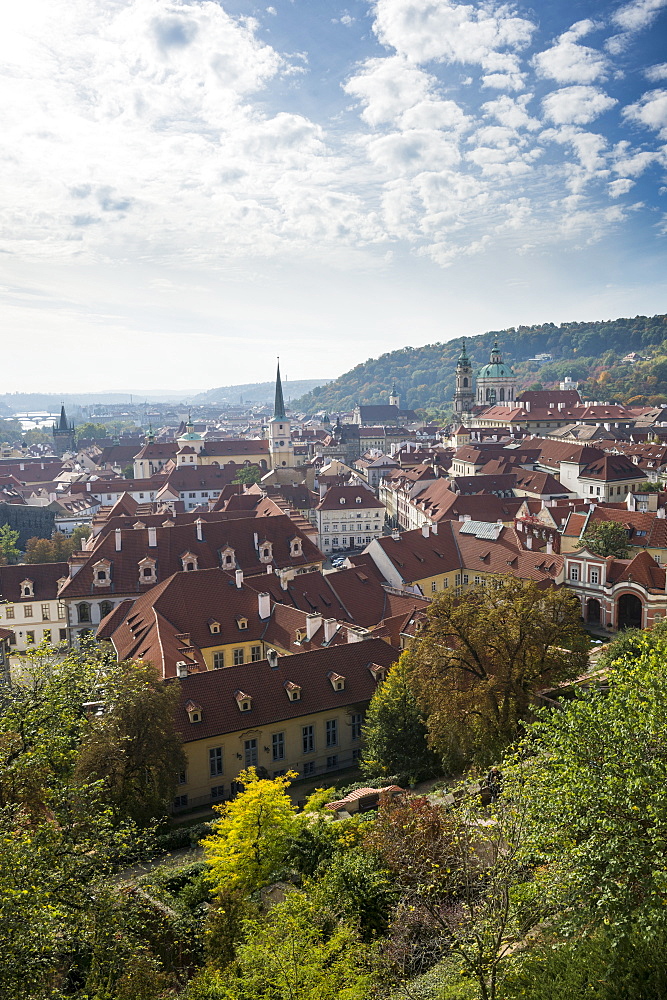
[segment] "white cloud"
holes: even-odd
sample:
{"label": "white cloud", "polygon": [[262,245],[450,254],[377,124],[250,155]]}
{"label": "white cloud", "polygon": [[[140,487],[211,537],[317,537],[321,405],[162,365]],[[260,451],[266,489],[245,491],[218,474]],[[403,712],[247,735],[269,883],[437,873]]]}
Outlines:
{"label": "white cloud", "polygon": [[611,18],[612,23],[621,29],[620,33],[609,38],[606,43],[607,50],[614,55],[621,53],[628,45],[636,33],[651,25],[661,11],[667,4],[667,0],[633,0],[615,11]]}
{"label": "white cloud", "polygon": [[523,129],[534,131],[540,128],[540,122],[528,113],[527,106],[532,98],[532,94],[526,94],[515,98],[504,95],[494,100],[482,104],[481,110],[485,117],[493,117],[502,124],[516,130]]}
{"label": "white cloud", "polygon": [[667,79],[667,62],[649,67],[644,70],[644,74],[646,78],[653,82],[657,82],[664,79]]}
{"label": "white cloud", "polygon": [[626,107],[623,111],[623,115],[631,120],[641,124],[658,132],[661,137],[667,138],[667,90],[658,89],[645,93],[637,102]]}
{"label": "white cloud", "polygon": [[522,50],[529,42],[535,29],[534,23],[516,15],[508,5],[492,5],[478,6],[456,3],[445,0],[376,0],[374,29],[380,41],[415,63],[422,63],[430,61],[478,65],[492,73],[510,73],[519,71],[519,62],[515,53]]}
{"label": "white cloud", "polygon": [[369,60],[362,70],[344,84],[345,92],[361,100],[365,106],[362,115],[365,121],[374,126],[395,121],[400,114],[426,100],[435,82],[434,78],[422,70],[410,65],[404,58],[396,56],[388,58],[380,58]]}
{"label": "white cloud", "polygon": [[628,178],[620,178],[610,182],[608,186],[609,193],[612,198],[617,198],[629,192],[636,182]]}
{"label": "white cloud", "polygon": [[546,96],[542,102],[545,117],[556,124],[588,124],[600,115],[617,104],[616,100],[597,88],[590,86],[572,86],[557,90]]}
{"label": "white cloud", "polygon": [[555,80],[559,83],[588,84],[606,77],[608,70],[607,58],[598,50],[579,44],[579,39],[598,27],[592,21],[586,20],[577,23],[559,37],[552,47],[536,55],[533,60],[538,75]]}

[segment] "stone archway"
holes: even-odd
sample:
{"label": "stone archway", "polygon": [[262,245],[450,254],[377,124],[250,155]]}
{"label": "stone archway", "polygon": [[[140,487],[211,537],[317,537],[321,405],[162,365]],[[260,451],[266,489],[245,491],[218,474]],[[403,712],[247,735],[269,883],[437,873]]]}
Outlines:
{"label": "stone archway", "polygon": [[601,624],[601,608],[600,601],[595,598],[591,598],[587,600],[586,611],[586,620],[588,624]]}
{"label": "stone archway", "polygon": [[634,594],[626,593],[619,598],[617,606],[617,629],[632,628],[642,628],[642,613],[643,607],[640,598]]}

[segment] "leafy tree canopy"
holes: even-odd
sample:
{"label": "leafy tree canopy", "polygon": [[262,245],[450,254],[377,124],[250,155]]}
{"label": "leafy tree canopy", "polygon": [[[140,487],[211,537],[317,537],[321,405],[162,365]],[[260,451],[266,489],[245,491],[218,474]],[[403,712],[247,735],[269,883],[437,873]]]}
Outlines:
{"label": "leafy tree canopy", "polygon": [[19,539],[20,532],[11,528],[8,524],[3,524],[0,528],[0,564],[13,564],[19,561],[20,553],[17,543]]}
{"label": "leafy tree canopy", "polygon": [[623,525],[615,521],[590,521],[578,548],[587,548],[593,553],[603,557],[611,556],[622,559],[628,557],[628,538],[627,533]]}

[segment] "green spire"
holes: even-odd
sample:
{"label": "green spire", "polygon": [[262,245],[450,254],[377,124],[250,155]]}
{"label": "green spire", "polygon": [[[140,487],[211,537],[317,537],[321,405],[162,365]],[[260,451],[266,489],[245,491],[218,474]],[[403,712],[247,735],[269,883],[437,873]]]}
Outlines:
{"label": "green spire", "polygon": [[278,360],[276,382],[274,412],[273,419],[286,420],[286,416],[281,379],[279,363],[279,358]]}
{"label": "green spire", "polygon": [[466,350],[465,342],[465,338],[462,338],[461,345],[461,352],[458,359],[458,363],[462,365],[468,365],[469,359]]}

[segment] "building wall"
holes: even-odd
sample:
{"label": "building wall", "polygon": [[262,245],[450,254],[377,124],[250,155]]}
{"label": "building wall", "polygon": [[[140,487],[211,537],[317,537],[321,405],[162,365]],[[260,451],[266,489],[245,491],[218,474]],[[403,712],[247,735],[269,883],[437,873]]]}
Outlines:
{"label": "building wall", "polygon": [[10,640],[12,652],[21,653],[46,639],[50,642],[56,644],[69,638],[66,606],[57,600],[43,600],[34,598],[19,602],[0,604],[0,628],[10,629],[14,634],[15,641]]}
{"label": "building wall", "polygon": [[[297,717],[256,728],[252,724],[252,712],[239,714],[239,731],[185,743],[184,747],[187,758],[186,780],[179,784],[175,806],[179,808],[189,808],[231,797],[235,792],[234,783],[242,769],[253,764],[265,768],[271,778],[292,769],[304,777],[328,774],[357,763],[361,743],[361,724],[367,703]],[[303,727],[313,726],[314,749],[305,753]],[[327,747],[327,723],[336,720],[336,744]],[[217,773],[219,754],[210,755],[210,750],[221,750],[222,773]],[[275,757],[282,745],[285,755]],[[254,740],[255,750],[247,744]],[[191,723],[193,731],[198,723]]]}
{"label": "building wall", "polygon": [[373,539],[382,535],[384,523],[384,512],[376,508],[358,511],[351,507],[343,510],[317,510],[318,546],[325,554],[362,547],[369,544]]}

